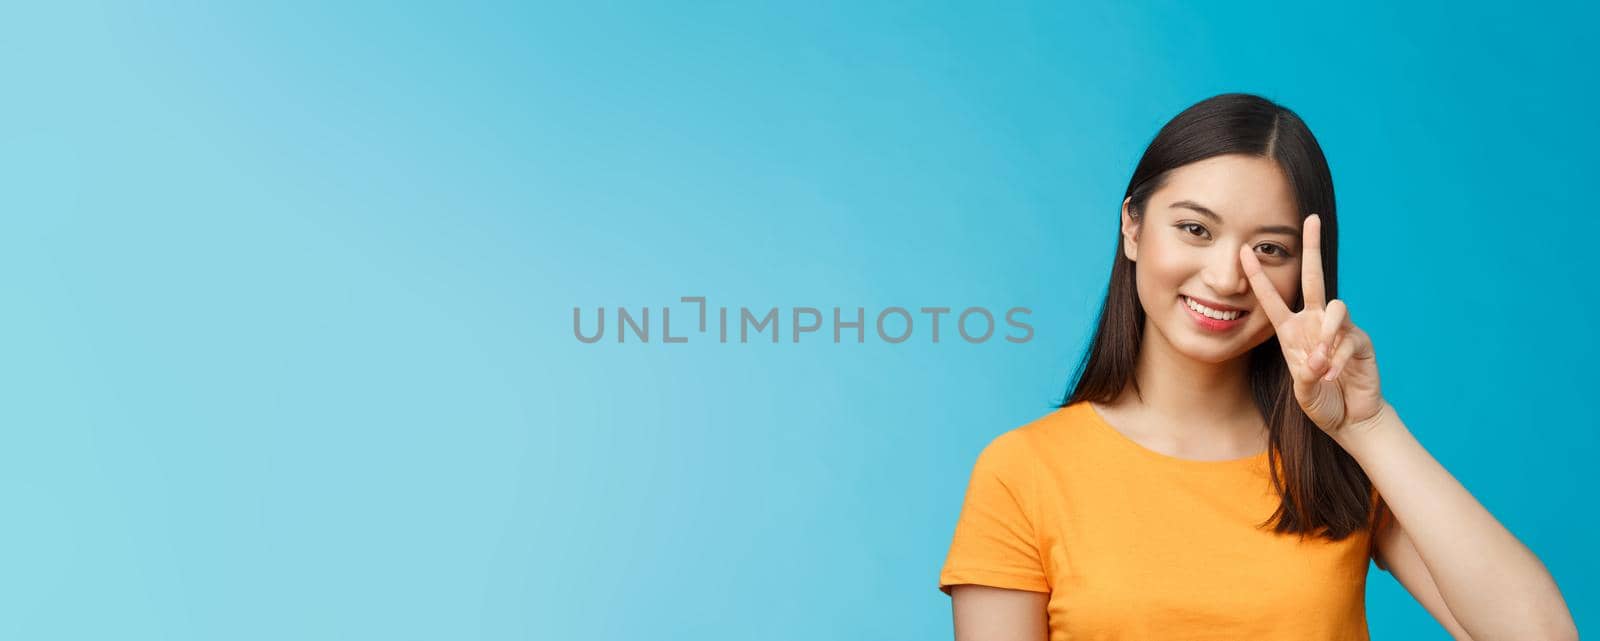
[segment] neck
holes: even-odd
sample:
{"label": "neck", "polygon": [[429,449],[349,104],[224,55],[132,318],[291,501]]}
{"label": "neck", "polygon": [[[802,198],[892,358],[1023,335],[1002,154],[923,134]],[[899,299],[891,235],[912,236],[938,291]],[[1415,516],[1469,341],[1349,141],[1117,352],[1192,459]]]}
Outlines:
{"label": "neck", "polygon": [[1181,433],[1173,435],[1183,440],[1220,441],[1247,444],[1258,441],[1262,424],[1249,387],[1248,374],[1248,354],[1221,363],[1209,363],[1196,360],[1179,352],[1148,323],[1143,334],[1135,374],[1138,392],[1131,386],[1123,392],[1117,403],[1163,419],[1158,424],[1182,426]]}

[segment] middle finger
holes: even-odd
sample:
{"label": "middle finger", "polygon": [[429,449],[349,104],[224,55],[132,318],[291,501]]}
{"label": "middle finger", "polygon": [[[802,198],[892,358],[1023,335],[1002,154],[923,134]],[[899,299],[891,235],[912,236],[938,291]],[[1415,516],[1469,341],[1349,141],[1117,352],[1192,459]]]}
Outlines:
{"label": "middle finger", "polygon": [[1325,303],[1324,279],[1320,246],[1322,224],[1318,214],[1310,214],[1303,223],[1302,286],[1304,309],[1322,309]]}

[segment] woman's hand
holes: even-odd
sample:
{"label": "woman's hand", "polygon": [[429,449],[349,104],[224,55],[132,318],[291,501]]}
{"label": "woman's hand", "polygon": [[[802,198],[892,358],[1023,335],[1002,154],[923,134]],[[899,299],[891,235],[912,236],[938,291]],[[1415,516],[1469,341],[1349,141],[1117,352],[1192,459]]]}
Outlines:
{"label": "woman's hand", "polygon": [[1341,436],[1341,430],[1375,419],[1385,405],[1381,394],[1374,350],[1368,335],[1351,322],[1344,302],[1337,299],[1326,304],[1320,247],[1321,230],[1320,217],[1314,214],[1305,219],[1303,226],[1302,285],[1304,308],[1298,312],[1291,311],[1263,272],[1260,264],[1249,246],[1241,247],[1240,258],[1254,293],[1274,328],[1294,383],[1294,393],[1302,409],[1320,427],[1332,436]]}

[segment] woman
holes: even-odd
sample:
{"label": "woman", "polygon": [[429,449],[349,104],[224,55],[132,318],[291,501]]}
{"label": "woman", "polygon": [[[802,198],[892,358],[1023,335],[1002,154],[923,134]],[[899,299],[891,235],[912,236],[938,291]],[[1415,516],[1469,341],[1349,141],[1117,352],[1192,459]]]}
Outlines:
{"label": "woman", "polygon": [[1317,141],[1295,113],[1257,96],[1227,93],[1195,104],[1163,127],[1144,153],[1125,194],[1117,252],[1097,330],[1067,398],[1050,414],[996,438],[979,454],[939,585],[953,599],[956,639],[1366,639],[1365,582],[1369,557],[1391,574],[1457,639],[1576,639],[1576,630],[1560,592],[1541,563],[1420,446],[1381,394],[1373,344],[1336,297],[1336,219],[1331,175]]}

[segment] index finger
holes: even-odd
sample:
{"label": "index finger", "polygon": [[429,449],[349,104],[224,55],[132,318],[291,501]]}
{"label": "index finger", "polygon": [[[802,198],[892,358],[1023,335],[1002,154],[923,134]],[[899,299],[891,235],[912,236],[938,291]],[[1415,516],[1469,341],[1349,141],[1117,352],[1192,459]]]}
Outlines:
{"label": "index finger", "polygon": [[1240,257],[1253,292],[1275,329],[1291,317],[1292,313],[1264,273],[1259,262],[1251,251],[1250,246],[1241,246]]}
{"label": "index finger", "polygon": [[1302,289],[1305,309],[1323,309],[1326,303],[1320,246],[1322,224],[1318,214],[1310,214],[1303,223],[1303,242],[1304,250],[1302,260]]}

